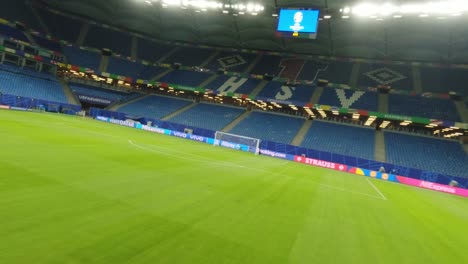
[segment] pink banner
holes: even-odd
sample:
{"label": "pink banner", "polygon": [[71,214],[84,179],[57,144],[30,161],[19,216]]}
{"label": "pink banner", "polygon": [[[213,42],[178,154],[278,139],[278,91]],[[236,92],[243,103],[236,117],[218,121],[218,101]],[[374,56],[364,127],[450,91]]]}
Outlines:
{"label": "pink banner", "polygon": [[345,171],[346,173],[347,169],[347,166],[345,165],[331,162],[314,159],[300,156],[295,156],[294,159],[297,162],[315,166],[332,169],[334,170]]}
{"label": "pink banner", "polygon": [[401,183],[422,188],[433,190],[441,192],[453,194],[461,196],[468,197],[468,190],[464,189],[436,183],[419,180],[401,176],[397,176],[397,180]]}
{"label": "pink banner", "polygon": [[0,109],[10,109],[10,107],[6,105],[0,105]]}

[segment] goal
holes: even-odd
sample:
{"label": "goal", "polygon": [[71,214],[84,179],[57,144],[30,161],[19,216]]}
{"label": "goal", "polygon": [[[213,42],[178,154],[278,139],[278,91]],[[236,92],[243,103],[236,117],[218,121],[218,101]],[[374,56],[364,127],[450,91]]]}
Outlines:
{"label": "goal", "polygon": [[254,153],[258,156],[260,148],[260,139],[243,136],[239,135],[216,131],[215,135],[214,146],[221,146],[245,151]]}

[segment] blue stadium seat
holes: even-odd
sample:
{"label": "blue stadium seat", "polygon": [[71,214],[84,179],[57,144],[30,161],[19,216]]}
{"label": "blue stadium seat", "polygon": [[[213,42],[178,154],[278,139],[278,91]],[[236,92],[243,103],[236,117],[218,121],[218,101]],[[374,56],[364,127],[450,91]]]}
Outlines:
{"label": "blue stadium seat", "polygon": [[[220,92],[231,92],[241,94],[250,94],[257,86],[261,81],[257,79],[250,79],[244,78],[234,77],[223,75],[221,75],[207,85],[206,84],[205,88]],[[231,87],[226,84],[233,82],[237,83],[244,82],[238,87]]]}
{"label": "blue stadium seat", "polygon": [[255,66],[252,70],[251,73],[253,74],[257,74],[262,75],[267,74],[271,75],[278,76],[281,70],[280,63],[283,57],[271,55],[263,55],[261,59]]}
{"label": "blue stadium seat", "polygon": [[215,58],[208,63],[209,64],[204,67],[214,70],[221,68],[233,72],[244,72],[247,68],[257,56],[256,54],[240,53],[224,52],[220,52]]}
{"label": "blue stadium seat", "polygon": [[68,59],[68,61],[70,64],[88,68],[92,69],[96,71],[98,70],[101,58],[101,54],[96,52],[88,51],[80,49],[80,48],[68,46],[64,46],[63,48],[64,54]]}
{"label": "blue stadium seat", "polygon": [[169,121],[190,126],[214,130],[218,131],[223,129],[225,127],[241,114],[245,111],[245,109],[227,106],[203,103],[197,105],[178,115],[169,120]]}
{"label": "blue stadium seat", "polygon": [[301,145],[302,146],[308,148],[361,158],[373,160],[374,158],[375,136],[375,131],[371,128],[358,127],[349,125],[342,125],[334,123],[316,120],[314,120]]}
{"label": "blue stadium seat", "polygon": [[129,94],[110,90],[87,86],[86,85],[71,83],[73,84],[69,84],[70,89],[75,93],[77,94],[89,96],[98,98],[107,99],[113,102],[121,101],[125,97],[131,95]]}
{"label": "blue stadium seat", "polygon": [[188,86],[193,87],[197,87],[204,81],[212,75],[209,73],[198,72],[183,70],[175,70],[170,72],[164,76],[158,81],[162,82],[173,83],[175,84]]}
{"label": "blue stadium seat", "polygon": [[390,85],[393,89],[406,90],[414,90],[413,78],[413,74],[410,65],[392,65],[372,64],[362,63],[360,66],[360,74],[358,80],[358,85],[368,87],[376,87],[379,85]]}
{"label": "blue stadium seat", "polygon": [[72,43],[76,42],[80,33],[82,22],[76,20],[69,17],[53,13],[41,8],[37,8],[38,11],[41,17],[44,21],[51,33],[55,38],[68,41]]}
{"label": "blue stadium seat", "polygon": [[353,67],[352,63],[348,62],[330,61],[323,69],[322,71],[319,71],[318,75],[318,79],[323,79],[327,80],[332,83],[343,84],[349,84],[349,83],[351,76],[352,67]]}
{"label": "blue stadium seat", "polygon": [[306,103],[309,102],[315,89],[315,86],[309,85],[297,85],[293,87],[291,86],[286,86],[282,83],[273,81],[267,84],[259,94],[258,97],[263,97],[270,98],[281,101],[289,101],[302,102]]}
{"label": "blue stadium seat", "polygon": [[175,47],[171,45],[165,45],[158,43],[145,39],[139,38],[138,41],[138,58],[146,60],[152,62],[154,62],[163,56]]}
{"label": "blue stadium seat", "polygon": [[154,66],[145,66],[136,76],[137,79],[150,80],[157,76],[158,75],[168,70],[167,68],[163,68]]}
{"label": "blue stadium seat", "polygon": [[314,60],[308,60],[304,65],[298,77],[299,80],[315,80],[319,78],[319,72],[322,70],[328,69],[326,64],[329,64],[322,61]]}
{"label": "blue stadium seat", "polygon": [[0,92],[6,94],[45,100],[61,103],[68,103],[68,102],[63,89],[54,76],[50,74],[33,72],[28,70],[24,70],[16,67],[0,64]]}
{"label": "blue stadium seat", "polygon": [[360,109],[374,111],[378,111],[378,93],[374,92],[366,92],[354,90],[339,89],[329,88],[324,88],[323,92],[319,100],[319,104],[327,105],[346,108]]}
{"label": "blue stadium seat", "polygon": [[114,74],[136,78],[137,78],[140,74],[147,66],[144,65],[140,63],[134,62],[128,60],[123,58],[119,58],[112,56],[110,57],[109,58],[109,62],[107,70],[107,72]]}
{"label": "blue stadium seat", "polygon": [[159,96],[155,95],[151,95],[141,99],[124,106],[120,107],[115,111],[121,112],[140,117],[146,117],[159,119],[164,117],[192,103],[190,100],[178,99],[170,97]]}
{"label": "blue stadium seat", "polygon": [[254,111],[233,128],[229,133],[237,134],[281,143],[290,144],[303,124],[305,120],[301,118],[265,112]]}
{"label": "blue stadium seat", "polygon": [[452,69],[440,68],[420,67],[421,81],[423,90],[428,92],[445,93],[452,91],[454,91],[462,95],[467,96],[468,94],[468,89],[466,88],[468,83],[468,70],[464,69]]}
{"label": "blue stadium seat", "polygon": [[129,56],[131,48],[131,40],[130,35],[120,32],[109,29],[106,29],[96,25],[97,26],[91,26],[86,37],[85,46],[97,48],[106,48],[110,49],[114,52],[125,56]]}
{"label": "blue stadium seat", "polygon": [[185,66],[200,66],[209,56],[213,54],[214,51],[211,49],[191,48],[185,47],[183,48],[179,48],[179,50],[167,58],[166,58],[164,62],[169,63],[179,63]]}
{"label": "blue stadium seat", "polygon": [[431,118],[450,121],[460,121],[460,117],[453,101],[448,99],[430,98],[426,98],[419,96],[411,96],[395,94],[389,94],[389,113],[410,116],[422,117]]}
{"label": "blue stadium seat", "polygon": [[33,35],[33,38],[38,45],[44,48],[52,51],[56,51],[61,52],[62,49],[60,43],[56,41],[47,39],[39,36]]}
{"label": "blue stadium seat", "polygon": [[16,39],[24,42],[29,43],[29,41],[23,33],[19,30],[8,25],[0,24],[0,35],[1,35]]}
{"label": "blue stadium seat", "polygon": [[385,140],[387,162],[402,166],[424,170],[443,174],[468,178],[468,156],[461,146],[459,142],[441,139],[416,136],[392,132],[384,132]]}

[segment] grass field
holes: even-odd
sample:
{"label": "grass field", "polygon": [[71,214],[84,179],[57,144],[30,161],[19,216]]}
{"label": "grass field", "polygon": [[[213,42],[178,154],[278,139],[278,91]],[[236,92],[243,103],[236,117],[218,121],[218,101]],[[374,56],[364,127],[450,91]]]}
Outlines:
{"label": "grass field", "polygon": [[0,263],[180,263],[195,264],[250,263],[254,264],[299,263],[468,263],[468,200],[464,198],[285,161],[222,148],[91,120],[62,115],[0,111]]}

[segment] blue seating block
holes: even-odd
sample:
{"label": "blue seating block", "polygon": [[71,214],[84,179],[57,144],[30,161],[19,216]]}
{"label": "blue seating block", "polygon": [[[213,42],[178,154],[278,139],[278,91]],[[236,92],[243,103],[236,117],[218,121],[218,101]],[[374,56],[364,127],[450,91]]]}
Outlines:
{"label": "blue seating block", "polygon": [[203,103],[197,105],[178,115],[169,120],[169,121],[190,126],[214,130],[217,131],[221,130],[230,123],[241,114],[245,111],[244,109],[227,106]]}
{"label": "blue seating block", "polygon": [[379,85],[390,85],[392,89],[407,90],[414,90],[413,78],[413,74],[410,65],[392,65],[372,64],[368,64],[364,63],[360,65],[360,74],[358,80],[358,85],[368,87],[376,87]]}
{"label": "blue seating block", "polygon": [[103,28],[97,25],[91,27],[88,32],[85,42],[85,46],[97,48],[106,48],[110,49],[114,52],[122,55],[129,56],[131,48],[131,40],[130,35],[120,32],[109,29]]}
{"label": "blue seating block", "polygon": [[155,62],[155,61],[163,56],[175,47],[170,45],[165,45],[148,40],[140,38],[138,40],[138,58],[141,59],[147,60],[151,62]]}
{"label": "blue seating block", "polygon": [[421,117],[431,118],[450,121],[460,121],[460,117],[453,101],[448,99],[430,98],[426,98],[418,96],[411,96],[395,94],[389,94],[389,113],[403,115]]}
{"label": "blue seating block", "polygon": [[162,82],[173,83],[175,84],[188,86],[193,87],[197,87],[204,81],[212,75],[210,73],[198,72],[183,70],[174,70],[163,76],[159,81]]}
{"label": "blue seating block", "polygon": [[378,111],[378,93],[372,92],[366,92],[354,90],[350,90],[329,88],[324,88],[323,92],[319,100],[319,104],[327,105],[346,108],[360,109],[374,111]]}
{"label": "blue seating block", "polygon": [[142,71],[147,67],[141,63],[133,62],[123,58],[119,58],[111,56],[110,58],[109,56],[109,64],[107,70],[107,72],[114,74],[136,78],[137,78]]}
{"label": "blue seating block", "polygon": [[[328,70],[327,65],[328,63],[320,61],[314,60],[310,60],[305,62],[304,66],[302,68],[298,77],[299,80],[316,80],[320,77],[319,76],[320,71],[327,70]],[[331,80],[328,81],[332,82]]]}
{"label": "blue seating block", "polygon": [[362,158],[373,160],[374,158],[375,137],[375,133],[374,129],[368,128],[364,128],[321,121],[316,120],[312,122],[312,126],[307,133],[301,145],[303,147],[345,155]]}
{"label": "blue seating block", "polygon": [[0,24],[0,35],[2,35],[16,39],[24,42],[29,43],[29,41],[23,33],[19,30],[8,25],[2,24]]}
{"label": "blue seating block", "polygon": [[69,17],[53,13],[41,8],[35,9],[38,11],[51,33],[55,38],[68,41],[72,43],[76,42],[80,33],[82,22],[76,20]]}
{"label": "blue seating block", "polygon": [[63,47],[64,55],[68,58],[68,62],[73,65],[75,65],[92,69],[96,71],[98,70],[101,58],[101,54],[96,52],[89,51],[80,49],[80,48],[68,46]]}
{"label": "blue seating block", "polygon": [[[349,62],[331,61],[328,64],[323,67],[323,70],[319,71],[318,75],[318,79],[323,79],[327,80],[332,83],[345,84],[349,84],[349,82],[351,77],[352,65],[353,64]],[[322,67],[321,64],[320,67]]]}
{"label": "blue seating block", "polygon": [[[257,86],[261,81],[257,79],[250,79],[244,78],[234,77],[223,75],[221,75],[211,82],[205,86],[205,88],[220,92],[229,92],[241,94],[250,94]],[[239,87],[235,86],[226,85],[232,83],[239,83],[243,82]]]}
{"label": "blue seating block", "polygon": [[259,97],[271,98],[280,101],[302,102],[305,103],[309,102],[315,89],[315,86],[309,85],[286,86],[282,83],[274,81],[267,84],[259,94]]}
{"label": "blue seating block", "polygon": [[267,74],[271,75],[278,76],[281,70],[280,64],[282,59],[282,57],[278,56],[268,55],[264,55],[252,70],[251,73],[254,74],[262,75]]}
{"label": "blue seating block", "polygon": [[303,124],[305,120],[302,118],[295,117],[264,112],[260,112],[254,111],[233,128],[229,133],[237,134],[255,138],[288,144],[290,144]]}
{"label": "blue seating block", "polygon": [[440,139],[415,136],[392,132],[384,132],[385,140],[387,162],[402,166],[456,176],[468,178],[468,156],[459,142]]}
{"label": "blue seating block", "polygon": [[220,68],[233,72],[244,72],[251,63],[256,57],[256,54],[240,53],[224,52],[220,52],[215,58],[208,63],[205,67],[212,70],[216,70]]}
{"label": "blue seating block", "polygon": [[190,100],[178,99],[170,97],[159,96],[155,95],[151,95],[121,107],[115,111],[120,112],[140,117],[146,117],[159,119],[170,114],[187,105],[193,103]]}
{"label": "blue seating block", "polygon": [[181,48],[176,52],[167,58],[165,60],[166,63],[180,63],[185,66],[200,66],[214,51],[211,49],[192,48],[184,47],[185,48]]}
{"label": "blue seating block", "polygon": [[38,45],[44,48],[49,50],[61,52],[61,46],[59,42],[47,39],[39,36],[33,35],[33,38]]}
{"label": "blue seating block", "polygon": [[468,82],[468,70],[464,69],[452,69],[440,68],[420,67],[421,81],[423,90],[428,92],[445,93],[452,91],[454,91],[462,95],[467,96],[468,94],[468,89],[465,87]]}

